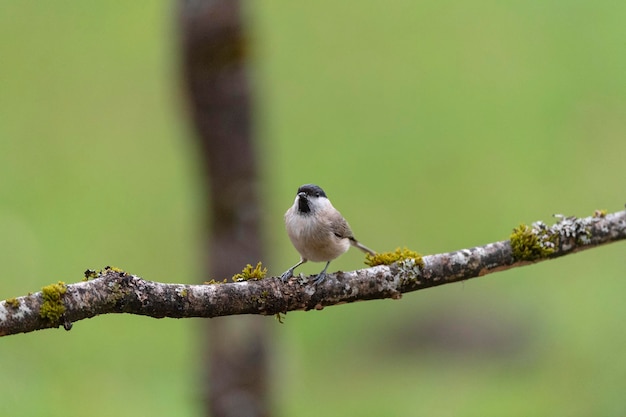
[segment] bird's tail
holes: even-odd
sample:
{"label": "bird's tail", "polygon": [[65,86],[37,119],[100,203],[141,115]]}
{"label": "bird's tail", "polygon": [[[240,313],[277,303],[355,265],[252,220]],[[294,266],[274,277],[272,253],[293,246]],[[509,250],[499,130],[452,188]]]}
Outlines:
{"label": "bird's tail", "polygon": [[358,248],[364,252],[368,253],[373,256],[376,255],[376,252],[363,245],[355,239],[353,238],[350,240],[352,245]]}

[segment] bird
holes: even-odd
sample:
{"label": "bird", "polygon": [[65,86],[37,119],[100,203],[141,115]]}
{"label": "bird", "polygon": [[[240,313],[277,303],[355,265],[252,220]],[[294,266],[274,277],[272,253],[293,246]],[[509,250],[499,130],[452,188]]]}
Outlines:
{"label": "bird", "polygon": [[299,187],[293,205],[286,211],[284,218],[287,233],[293,245],[300,255],[300,261],[282,274],[280,279],[284,282],[293,276],[293,271],[299,266],[309,261],[316,262],[326,262],[325,268],[316,276],[314,282],[315,286],[325,280],[327,269],[331,261],[337,258],[348,250],[352,246],[372,255],[377,254],[356,240],[348,223],[338,210],[334,207],[321,187],[313,184],[306,184]]}

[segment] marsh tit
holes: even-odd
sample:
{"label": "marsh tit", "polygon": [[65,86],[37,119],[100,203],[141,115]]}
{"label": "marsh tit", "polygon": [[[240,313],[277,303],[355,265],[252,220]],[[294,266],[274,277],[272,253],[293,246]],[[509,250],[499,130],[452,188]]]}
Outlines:
{"label": "marsh tit", "polygon": [[292,277],[294,269],[308,261],[319,262],[326,262],[325,266],[315,279],[314,284],[322,282],[325,278],[327,269],[331,261],[335,259],[347,251],[350,246],[354,246],[374,256],[375,252],[361,244],[356,240],[347,222],[339,211],[335,209],[320,186],[306,183],[299,188],[294,203],[285,214],[285,222],[288,235],[293,245],[301,256],[300,262],[290,268],[280,276],[283,282]]}

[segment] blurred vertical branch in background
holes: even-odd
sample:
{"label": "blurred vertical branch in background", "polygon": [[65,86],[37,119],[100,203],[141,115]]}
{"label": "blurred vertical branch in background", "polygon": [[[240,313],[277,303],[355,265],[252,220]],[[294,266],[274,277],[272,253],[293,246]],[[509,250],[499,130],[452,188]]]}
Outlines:
{"label": "blurred vertical branch in background", "polygon": [[[207,266],[208,277],[220,280],[239,272],[248,263],[254,264],[261,259],[261,247],[256,155],[252,138],[251,97],[247,69],[247,40],[244,32],[241,2],[233,0],[198,1],[181,0],[182,55],[184,76],[190,102],[190,111],[197,130],[206,185],[209,192],[209,205],[206,211],[210,232]],[[266,331],[267,320],[261,317],[232,317],[206,321],[207,336],[205,342],[206,355],[203,391],[207,414],[215,417],[234,416],[268,416],[268,397]]]}

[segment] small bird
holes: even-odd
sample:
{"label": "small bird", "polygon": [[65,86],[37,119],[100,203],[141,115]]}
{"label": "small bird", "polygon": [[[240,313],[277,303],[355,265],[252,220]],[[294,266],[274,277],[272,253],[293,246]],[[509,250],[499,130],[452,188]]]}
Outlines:
{"label": "small bird", "polygon": [[347,222],[338,210],[334,208],[323,189],[316,185],[306,184],[299,187],[294,203],[285,214],[285,224],[288,235],[293,245],[301,256],[300,262],[290,268],[280,276],[284,282],[292,277],[294,269],[308,261],[319,262],[326,262],[325,266],[315,279],[314,284],[320,284],[325,278],[327,269],[331,261],[335,259],[347,251],[350,246],[354,246],[374,256],[375,252],[364,246],[356,240]]}

